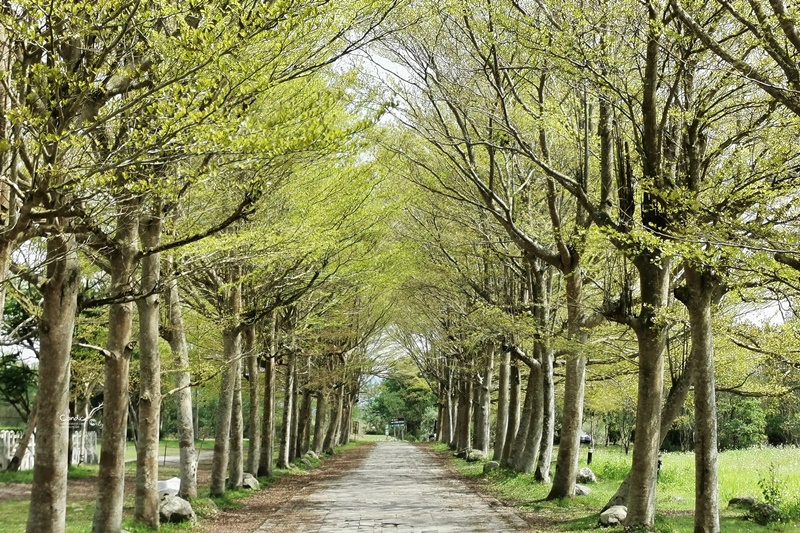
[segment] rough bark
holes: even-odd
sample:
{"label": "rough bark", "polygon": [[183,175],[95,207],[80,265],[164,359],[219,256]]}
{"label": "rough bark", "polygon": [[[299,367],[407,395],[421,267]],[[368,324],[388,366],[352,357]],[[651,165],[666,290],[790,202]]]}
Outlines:
{"label": "rough bark", "polygon": [[282,421],[281,428],[281,437],[279,446],[278,467],[284,469],[288,468],[290,463],[291,434],[293,421],[292,416],[294,409],[293,403],[294,395],[294,380],[295,374],[294,369],[296,357],[292,350],[287,357],[287,361],[284,386],[284,400]]}
{"label": "rough bark", "polygon": [[471,425],[472,419],[473,400],[472,396],[473,382],[469,377],[465,376],[459,380],[458,387],[458,404],[456,420],[456,436],[455,440],[456,446],[456,452],[461,453],[470,449],[472,445],[472,429]]}
{"label": "rough bark", "polygon": [[[111,304],[109,308],[108,333],[104,374],[105,385],[104,392],[103,440],[98,475],[98,488],[92,533],[118,533],[121,529],[124,489],[125,453],[129,406],[129,373],[130,357],[134,347],[131,341],[132,329],[133,303],[124,301]],[[138,247],[138,217],[134,200],[120,201],[121,213],[118,217],[115,238],[115,246],[109,257],[111,283],[110,292],[112,297],[131,294]]]}
{"label": "rough bark", "polygon": [[670,262],[669,258],[650,253],[642,253],[634,262],[639,272],[641,289],[642,307],[634,330],[636,334],[639,354],[639,362],[636,430],[636,440],[633,452],[630,486],[628,497],[628,515],[625,527],[641,526],[652,527],[655,519],[655,506],[658,452],[660,444],[661,407],[663,394],[664,364],[663,356],[666,343],[666,327],[657,319],[657,315],[667,302]]}
{"label": "rough bark", "polygon": [[486,355],[487,360],[485,369],[482,376],[479,391],[478,405],[476,407],[475,448],[488,456],[490,445],[490,438],[491,432],[490,421],[491,407],[492,385],[492,380],[494,369],[494,348],[489,348]]}
{"label": "rough bark", "polygon": [[[573,497],[577,475],[584,399],[586,357],[581,351],[569,353],[567,359],[564,392],[564,402],[561,433],[553,485],[546,499],[556,499]],[[582,298],[582,281],[577,254],[572,253],[570,267],[565,273],[567,278],[566,285],[569,339],[583,346],[587,337],[582,330],[583,323]]]}
{"label": "rough bark", "polygon": [[196,455],[194,443],[196,437],[194,430],[191,378],[185,327],[182,313],[180,296],[177,278],[172,277],[168,283],[166,294],[166,305],[168,309],[168,339],[176,369],[174,373],[174,378],[176,391],[178,436],[179,442],[179,476],[181,481],[178,495],[182,498],[191,501],[197,497],[197,478]]}
{"label": "rough bark", "polygon": [[[692,380],[693,370],[692,360],[690,358],[684,371],[678,378],[671,388],[663,407],[661,414],[660,439],[662,444],[668,432],[671,428],[674,421],[682,411],[684,405],[689,392]],[[630,472],[615,493],[601,510],[604,511],[613,506],[618,505],[626,505],[628,493],[630,486]]]}
{"label": "rough bark", "polygon": [[339,433],[340,434],[338,444],[343,445],[349,443],[352,423],[352,412],[353,402],[351,393],[344,393],[343,400],[342,420]]}
{"label": "rough bark", "polygon": [[224,494],[226,487],[225,483],[230,457],[230,435],[234,394],[241,352],[241,334],[238,326],[227,326],[223,331],[224,357],[224,365],[220,388],[220,396],[216,414],[216,430],[210,482],[210,496],[220,496]]}
{"label": "rough bark", "polygon": [[553,354],[549,347],[544,347],[541,359],[542,416],[542,435],[537,463],[534,473],[534,479],[539,482],[550,483],[550,470],[553,451],[556,418],[555,413],[555,394]]}
{"label": "rough bark", "polygon": [[521,414],[520,409],[521,381],[519,367],[517,361],[513,361],[510,368],[509,385],[509,395],[508,422],[503,453],[502,452],[501,466],[507,468],[511,466],[511,451],[519,429]]}
{"label": "rough bark", "polygon": [[288,447],[289,453],[287,462],[292,463],[297,457],[297,444],[299,437],[300,427],[299,429],[300,398],[299,383],[297,367],[298,363],[297,358],[295,358],[293,367],[292,388],[291,393],[292,399],[291,404],[292,414],[290,420],[289,442]]}
{"label": "rough bark", "polygon": [[227,487],[235,490],[241,488],[243,480],[243,436],[244,426],[243,421],[242,402],[241,383],[242,379],[241,364],[241,358],[236,365],[236,371],[231,412],[230,443],[230,454],[228,480]]}
{"label": "rough bark", "polygon": [[330,421],[324,442],[323,451],[328,452],[332,451],[338,439],[339,432],[342,419],[343,399],[343,387],[339,386],[330,394]]}
{"label": "rough bark", "polygon": [[259,468],[262,441],[261,437],[262,425],[260,405],[261,401],[259,375],[260,377],[258,354],[255,348],[255,325],[250,324],[242,326],[243,351],[247,365],[248,384],[250,401],[249,420],[249,435],[246,471],[256,476]]}
{"label": "rough bark", "polygon": [[512,468],[518,472],[527,473],[533,472],[540,444],[542,428],[542,406],[540,381],[541,383],[541,370],[540,365],[536,364],[530,368],[527,383],[524,406],[521,415],[519,429],[513,443],[514,448],[511,452],[509,461]]}
{"label": "rough bark", "polygon": [[39,365],[39,389],[47,392],[39,397],[38,431],[34,456],[34,471],[26,533],[63,533],[65,528],[67,477],[67,465],[69,401],[70,355],[80,281],[80,269],[77,257],[77,248],[74,237],[61,234],[49,238],[47,242],[47,280],[42,288],[42,314],[39,322],[40,342]]}
{"label": "rough bark", "polygon": [[695,500],[694,529],[695,533],[716,533],[720,532],[719,513],[717,463],[717,435],[714,370],[714,349],[712,323],[712,307],[719,283],[712,274],[688,263],[685,267],[685,296],[682,300],[688,310],[691,332],[691,351],[690,356],[693,361],[694,407],[695,423]]}
{"label": "rough bark", "polygon": [[526,389],[519,416],[519,424],[516,433],[512,442],[508,460],[508,466],[517,471],[521,471],[525,467],[522,463],[522,457],[527,440],[532,418],[535,400],[536,390],[535,375],[530,369],[526,381]]}
{"label": "rough bark", "polygon": [[[138,432],[134,520],[156,530],[159,525],[159,497],[157,488],[158,476],[158,455],[161,402],[161,367],[159,347],[159,319],[160,315],[158,287],[160,280],[160,254],[150,254],[141,260],[142,277],[141,290],[145,296],[136,301],[139,318],[139,377]],[[151,216],[142,220],[138,229],[143,249],[155,248],[161,241],[161,217]]]}
{"label": "rough bark", "polygon": [[275,376],[275,355],[277,347],[277,315],[273,312],[270,323],[270,330],[268,355],[265,359],[265,369],[263,403],[263,425],[261,435],[261,453],[258,472],[258,476],[271,476],[273,473],[275,441],[275,391],[276,387]]}
{"label": "rough bark", "polygon": [[302,391],[302,399],[299,411],[298,420],[298,436],[296,444],[296,449],[295,456],[302,457],[309,449],[311,421],[312,392],[306,388]]}
{"label": "rough bark", "polygon": [[500,362],[499,369],[498,396],[496,414],[495,439],[492,459],[499,462],[502,458],[503,451],[508,424],[509,404],[509,393],[510,353],[505,351]]}
{"label": "rough bark", "polygon": [[446,366],[443,390],[443,396],[444,406],[443,421],[440,430],[440,438],[441,442],[445,443],[452,447],[454,435],[454,420],[453,413],[455,412],[452,371]]}
{"label": "rough bark", "polygon": [[327,399],[324,391],[322,389],[316,393],[316,408],[314,430],[314,434],[312,448],[316,454],[322,453],[324,446],[325,431],[326,427],[325,424],[327,412]]}

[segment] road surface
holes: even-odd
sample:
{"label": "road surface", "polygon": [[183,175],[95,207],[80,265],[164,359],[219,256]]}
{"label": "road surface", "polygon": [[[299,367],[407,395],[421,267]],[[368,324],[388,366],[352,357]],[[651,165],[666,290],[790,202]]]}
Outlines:
{"label": "road surface", "polygon": [[312,484],[300,490],[276,513],[259,527],[256,533],[383,533],[387,532],[442,533],[494,533],[528,531],[525,521],[498,502],[475,494],[464,484],[447,476],[446,471],[425,452],[405,442],[382,442],[375,446],[360,467],[334,480],[321,484]]}

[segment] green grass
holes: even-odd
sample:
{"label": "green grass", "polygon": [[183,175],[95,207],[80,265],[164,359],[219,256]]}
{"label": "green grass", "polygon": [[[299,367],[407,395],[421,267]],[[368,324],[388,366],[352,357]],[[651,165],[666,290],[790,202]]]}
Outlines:
{"label": "green grass", "polygon": [[[578,532],[603,530],[612,533],[623,532],[622,528],[600,528],[599,523],[599,511],[614,493],[630,467],[631,456],[614,447],[595,447],[591,466],[599,481],[590,485],[592,492],[589,496],[557,501],[546,501],[550,486],[536,483],[531,476],[504,470],[483,474],[483,463],[468,463],[462,459],[451,458],[459,472],[468,477],[485,479],[487,491],[524,511],[534,512],[559,524],[554,531]],[[765,477],[770,464],[774,464],[781,480],[786,488],[784,501],[800,509],[800,448],[766,448],[725,452],[719,455],[720,516],[722,532],[740,532],[797,531],[800,527],[798,522],[771,524],[765,527],[744,519],[746,511],[738,509],[728,509],[727,501],[734,496],[752,495],[763,501],[759,480]],[[662,455],[662,469],[658,481],[656,530],[663,533],[693,533],[694,483],[694,455],[690,453],[667,453]],[[445,445],[438,443],[431,445],[436,451],[452,456]],[[586,449],[582,448],[580,467],[586,466]]]}

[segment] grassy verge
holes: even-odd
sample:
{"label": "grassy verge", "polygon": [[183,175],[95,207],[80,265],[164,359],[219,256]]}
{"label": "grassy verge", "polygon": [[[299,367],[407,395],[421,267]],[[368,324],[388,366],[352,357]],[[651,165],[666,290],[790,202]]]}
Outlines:
{"label": "grassy verge", "polygon": [[[580,532],[601,530],[610,533],[621,533],[623,528],[602,528],[599,524],[599,511],[614,493],[630,468],[630,457],[617,448],[596,448],[591,466],[599,481],[590,485],[591,494],[573,499],[546,501],[550,486],[535,482],[532,476],[500,469],[487,474],[483,473],[483,463],[470,463],[453,457],[446,445],[437,443],[429,445],[438,453],[447,454],[460,474],[479,482],[487,492],[524,512],[533,513],[551,531]],[[763,501],[760,485],[770,474],[769,466],[774,465],[773,472],[779,472],[779,482],[784,489],[784,501],[789,509],[800,502],[800,449],[755,449],[721,453],[719,457],[720,512],[721,530],[727,533],[758,533],[776,531],[796,531],[800,526],[796,519],[761,526],[746,518],[746,510],[728,508],[727,501],[734,496],[751,495]],[[694,483],[694,454],[670,453],[662,456],[663,465],[658,482],[656,531],[663,533],[693,533]],[[584,451],[580,467],[586,466],[586,455]]]}

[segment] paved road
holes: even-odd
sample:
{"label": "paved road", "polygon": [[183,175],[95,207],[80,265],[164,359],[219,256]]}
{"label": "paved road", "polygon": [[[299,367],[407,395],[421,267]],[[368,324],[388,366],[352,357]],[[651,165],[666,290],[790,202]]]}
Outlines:
{"label": "paved road", "polygon": [[256,533],[359,533],[371,532],[457,533],[497,533],[529,530],[523,520],[497,502],[478,496],[462,483],[446,477],[446,472],[424,452],[407,443],[399,442],[378,443],[359,468],[323,486],[313,485],[300,491],[274,516],[262,524]]}

